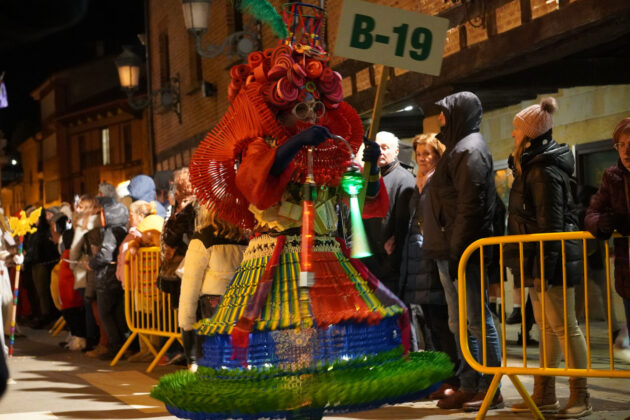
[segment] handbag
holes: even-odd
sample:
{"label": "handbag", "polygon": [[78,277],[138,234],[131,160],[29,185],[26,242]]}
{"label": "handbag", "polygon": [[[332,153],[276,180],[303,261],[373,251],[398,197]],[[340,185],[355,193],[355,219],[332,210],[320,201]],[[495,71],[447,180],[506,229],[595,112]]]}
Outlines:
{"label": "handbag", "polygon": [[164,261],[160,267],[157,279],[157,288],[164,292],[173,295],[178,295],[181,287],[181,278],[176,274],[181,263],[183,265],[184,255],[175,255],[171,258]]}

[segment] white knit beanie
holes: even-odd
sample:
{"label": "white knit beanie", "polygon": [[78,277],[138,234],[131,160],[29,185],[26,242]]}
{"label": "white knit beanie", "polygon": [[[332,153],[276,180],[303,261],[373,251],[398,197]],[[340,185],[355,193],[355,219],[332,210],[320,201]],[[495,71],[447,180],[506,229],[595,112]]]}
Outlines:
{"label": "white knit beanie", "polygon": [[532,139],[536,138],[550,130],[553,125],[552,114],[557,110],[558,106],[556,100],[552,97],[548,97],[541,100],[540,104],[530,106],[519,112],[514,118],[513,123],[514,127],[521,130],[528,138]]}

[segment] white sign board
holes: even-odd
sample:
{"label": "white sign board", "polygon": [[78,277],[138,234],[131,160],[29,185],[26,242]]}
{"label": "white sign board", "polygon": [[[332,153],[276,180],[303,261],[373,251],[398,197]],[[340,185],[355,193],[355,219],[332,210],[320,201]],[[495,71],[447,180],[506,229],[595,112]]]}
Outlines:
{"label": "white sign board", "polygon": [[358,0],[344,0],[341,18],[339,23],[335,48],[335,55],[367,62],[380,64],[438,76],[440,72],[447,30],[449,23],[448,19],[416,13]]}

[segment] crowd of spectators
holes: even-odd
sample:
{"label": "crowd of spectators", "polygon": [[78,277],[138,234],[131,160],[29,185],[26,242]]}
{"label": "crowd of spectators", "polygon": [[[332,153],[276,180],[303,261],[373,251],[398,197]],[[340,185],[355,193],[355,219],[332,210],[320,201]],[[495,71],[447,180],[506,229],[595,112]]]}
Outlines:
{"label": "crowd of spectators", "polygon": [[[102,182],[96,194],[77,196],[75,202],[43,209],[36,224],[37,231],[24,237],[24,259],[15,256],[16,242],[6,233],[0,240],[0,272],[22,263],[22,287],[18,325],[48,329],[61,314],[69,326],[69,336],[63,345],[70,350],[84,352],[88,356],[110,360],[118,353],[129,333],[124,314],[124,266],[128,256],[143,246],[161,246],[161,265],[156,287],[171,295],[174,309],[180,304],[184,349],[171,350],[160,363],[180,361],[195,370],[199,346],[192,331],[195,321],[212,314],[242,256],[247,236],[198,205],[185,167],[173,173],[164,170],[152,176],[138,175],[117,186]],[[393,133],[381,132],[375,137],[381,153],[377,164],[390,205],[386,217],[363,219],[373,255],[364,262],[375,275],[410,307],[412,323],[412,349],[445,351],[457,369],[433,395],[441,409],[479,410],[493,378],[475,371],[463,360],[459,338],[459,292],[457,282],[460,256],[477,239],[504,233],[506,209],[495,189],[493,159],[481,132],[482,106],[476,94],[462,91],[438,101],[440,133],[416,135],[412,143],[417,170],[416,177],[398,161],[399,141]],[[507,235],[580,230],[579,203],[571,184],[575,163],[569,147],[552,139],[552,115],[558,106],[552,97],[519,112],[513,120],[515,146],[509,160],[514,177],[507,210]],[[547,367],[557,367],[564,352],[565,327],[570,350],[564,355],[569,367],[586,368],[586,347],[576,313],[576,289],[581,281],[581,248],[569,241],[564,251],[552,243],[541,252],[536,244],[526,245],[520,257],[506,248],[506,263],[515,278],[515,287],[529,287],[526,333],[527,344],[539,344],[528,336],[532,324],[545,325]],[[615,229],[624,235],[630,234],[630,117],[616,128],[613,138],[620,157],[618,164],[605,172],[603,181],[585,213],[586,228],[599,238],[608,238]],[[487,285],[499,279],[497,258],[488,251],[483,261],[473,255],[465,269],[469,347],[475,359],[480,360],[483,341],[487,366],[500,366],[503,351],[492,314]],[[553,377],[535,377],[533,399],[543,412],[556,414],[561,418],[584,416],[592,411],[585,378],[570,378],[570,401],[560,410]],[[630,317],[627,240],[615,240],[616,288],[624,300],[627,321]],[[133,344],[124,357],[142,361],[150,355],[143,342]],[[7,291],[1,293],[6,334],[8,329]],[[500,390],[490,404],[490,408],[504,407]],[[516,404],[513,411],[529,410],[526,404]],[[547,301],[543,311],[540,294],[544,289]],[[6,218],[1,215],[3,232],[7,233]],[[563,289],[563,274],[566,274],[566,298]],[[36,208],[25,208],[27,215]]]}

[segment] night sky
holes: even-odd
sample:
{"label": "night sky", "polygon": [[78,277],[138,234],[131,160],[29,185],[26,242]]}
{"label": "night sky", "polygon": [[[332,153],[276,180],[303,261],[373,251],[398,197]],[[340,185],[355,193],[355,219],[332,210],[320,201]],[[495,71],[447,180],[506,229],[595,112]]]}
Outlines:
{"label": "night sky", "polygon": [[105,54],[119,54],[123,44],[138,44],[137,34],[144,32],[144,0],[2,0],[0,4],[0,73],[5,72],[4,82],[8,93],[9,107],[0,110],[0,127],[9,141],[8,152],[13,155],[16,151],[15,146],[39,129],[39,105],[30,97],[30,93],[56,71],[75,66],[97,57],[97,46],[100,42]]}

